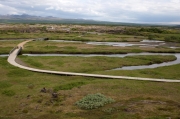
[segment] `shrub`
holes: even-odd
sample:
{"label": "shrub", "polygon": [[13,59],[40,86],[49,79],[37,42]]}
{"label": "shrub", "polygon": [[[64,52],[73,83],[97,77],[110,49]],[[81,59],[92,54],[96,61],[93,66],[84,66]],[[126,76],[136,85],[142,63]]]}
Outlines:
{"label": "shrub", "polygon": [[106,104],[114,102],[115,101],[111,98],[109,98],[103,95],[103,94],[98,93],[96,94],[90,94],[86,96],[79,101],[78,100],[75,104],[79,107],[83,109],[94,109],[104,106]]}

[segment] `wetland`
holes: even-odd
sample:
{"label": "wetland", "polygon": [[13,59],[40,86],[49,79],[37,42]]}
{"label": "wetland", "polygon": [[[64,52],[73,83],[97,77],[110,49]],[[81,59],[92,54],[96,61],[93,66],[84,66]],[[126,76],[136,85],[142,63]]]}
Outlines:
{"label": "wetland", "polygon": [[[36,41],[30,42],[25,45],[21,53],[16,60],[18,62],[24,65],[36,68],[63,71],[68,71],[75,72],[124,76],[143,77],[165,79],[175,79],[180,80],[180,65],[179,61],[180,45],[178,41],[180,30],[172,27],[150,27],[146,26],[142,27],[116,26],[76,25],[54,25],[54,31],[47,29],[53,24],[7,24],[5,28],[2,24],[0,30],[0,77],[0,118],[17,119],[17,118],[36,119],[64,118],[73,119],[98,119],[102,118],[143,119],[164,119],[169,118],[176,119],[180,118],[180,83],[172,83],[145,81],[108,79],[76,76],[64,76],[33,72],[18,68],[11,65],[7,62],[7,57],[12,48],[24,40],[31,39],[36,39]],[[76,102],[90,94],[98,94],[102,94],[113,99],[113,102],[96,109],[88,110],[82,109],[75,105]],[[128,66],[133,66],[154,65],[160,65],[164,63],[174,63],[174,64],[158,67],[129,70],[111,70]],[[48,37],[50,41],[41,41],[36,38]]]}

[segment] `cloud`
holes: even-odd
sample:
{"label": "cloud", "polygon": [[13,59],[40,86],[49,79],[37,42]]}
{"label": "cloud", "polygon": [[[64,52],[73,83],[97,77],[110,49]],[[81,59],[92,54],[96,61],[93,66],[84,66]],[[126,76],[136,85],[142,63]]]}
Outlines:
{"label": "cloud", "polygon": [[107,21],[130,22],[171,22],[169,23],[176,22],[180,22],[180,14],[179,16],[180,10],[180,0],[150,0],[152,1],[144,0],[95,0],[97,1],[89,0],[45,0],[41,1],[33,0],[29,1],[29,0],[18,1],[14,0],[0,0],[0,14],[8,14],[12,13],[17,14],[27,13],[28,14],[40,16],[53,16],[67,18],[80,18],[91,19]]}
{"label": "cloud", "polygon": [[12,14],[21,14],[22,12],[17,9],[13,7],[8,6],[1,4],[0,5],[0,13],[1,15]]}

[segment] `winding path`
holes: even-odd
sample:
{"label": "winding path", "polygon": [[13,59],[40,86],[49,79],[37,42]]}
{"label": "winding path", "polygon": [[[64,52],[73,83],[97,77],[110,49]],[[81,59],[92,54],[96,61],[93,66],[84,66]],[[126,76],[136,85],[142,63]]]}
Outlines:
{"label": "winding path", "polygon": [[21,65],[16,62],[15,61],[16,58],[19,53],[23,48],[23,45],[27,43],[28,42],[33,41],[31,40],[27,40],[29,41],[25,41],[17,45],[19,46],[9,54],[8,61],[10,64],[20,68],[25,69],[31,71],[44,73],[53,74],[61,75],[76,76],[92,77],[101,78],[117,79],[123,79],[138,80],[150,81],[163,82],[179,82],[180,84],[180,80],[163,79],[159,79],[147,78],[136,77],[120,76],[104,75],[93,74],[79,73],[66,72],[54,71],[44,70],[28,67]]}

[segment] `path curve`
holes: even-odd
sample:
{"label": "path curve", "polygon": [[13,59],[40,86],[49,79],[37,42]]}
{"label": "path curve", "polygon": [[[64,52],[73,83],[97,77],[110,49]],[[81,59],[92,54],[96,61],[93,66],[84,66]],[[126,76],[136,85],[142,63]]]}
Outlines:
{"label": "path curve", "polygon": [[163,82],[179,82],[180,84],[180,80],[163,79],[147,78],[136,77],[120,76],[104,75],[93,74],[81,73],[65,72],[56,71],[44,70],[28,67],[21,65],[16,62],[15,61],[16,58],[19,53],[23,48],[23,45],[27,43],[28,42],[32,41],[33,40],[28,40],[23,42],[17,45],[19,46],[10,54],[9,53],[8,61],[10,64],[20,68],[35,72],[38,72],[52,74],[62,75],[73,76],[79,76],[90,77],[101,78],[116,79],[123,79],[138,80],[148,81]]}

